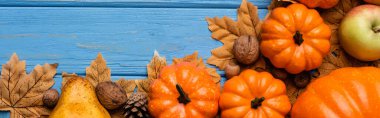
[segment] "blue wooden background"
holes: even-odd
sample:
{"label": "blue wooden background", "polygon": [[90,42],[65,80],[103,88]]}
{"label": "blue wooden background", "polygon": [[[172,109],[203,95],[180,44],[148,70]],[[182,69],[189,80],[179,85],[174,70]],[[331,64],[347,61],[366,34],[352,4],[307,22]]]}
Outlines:
{"label": "blue wooden background", "polygon": [[[236,10],[239,6],[242,0],[0,0],[0,64],[5,64],[13,53],[17,53],[22,60],[26,60],[27,64],[27,71],[30,72],[36,64],[51,63],[60,63],[55,77],[56,83],[53,87],[59,90],[61,81],[61,72],[77,73],[81,75],[85,75],[85,69],[96,56],[98,52],[101,52],[112,72],[112,79],[127,78],[146,78],[146,66],[153,55],[155,49],[170,62],[173,57],[180,57],[198,51],[200,56],[204,57],[205,61],[210,55],[210,50],[223,44],[210,38],[211,34],[208,29],[205,17],[226,16],[236,19]],[[259,7],[259,15],[262,19],[267,13],[266,8],[272,0],[249,0]],[[9,112],[0,112],[0,117],[9,117]],[[222,71],[217,72],[223,75]]]}

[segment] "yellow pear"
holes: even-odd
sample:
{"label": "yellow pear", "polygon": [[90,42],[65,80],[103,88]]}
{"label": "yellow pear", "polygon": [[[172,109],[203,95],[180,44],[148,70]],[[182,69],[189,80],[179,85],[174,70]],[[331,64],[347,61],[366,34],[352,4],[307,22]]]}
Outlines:
{"label": "yellow pear", "polygon": [[52,118],[110,118],[110,115],[106,109],[101,105],[96,96],[94,88],[90,82],[86,79],[84,79],[80,77],[73,77],[72,79],[68,80],[68,82],[63,87],[61,96],[56,106],[52,112],[49,117]]}

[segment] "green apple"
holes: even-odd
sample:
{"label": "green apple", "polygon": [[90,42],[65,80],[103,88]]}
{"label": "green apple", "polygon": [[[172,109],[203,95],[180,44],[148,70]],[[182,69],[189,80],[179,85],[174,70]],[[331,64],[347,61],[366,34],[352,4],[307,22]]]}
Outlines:
{"label": "green apple", "polygon": [[338,32],[341,45],[347,53],[356,58],[363,61],[372,61],[380,59],[380,6],[372,5],[362,5],[352,9],[352,10],[348,12],[342,21],[339,28],[339,32]]}
{"label": "green apple", "polygon": [[380,0],[364,0],[365,2],[373,4],[380,5]]}

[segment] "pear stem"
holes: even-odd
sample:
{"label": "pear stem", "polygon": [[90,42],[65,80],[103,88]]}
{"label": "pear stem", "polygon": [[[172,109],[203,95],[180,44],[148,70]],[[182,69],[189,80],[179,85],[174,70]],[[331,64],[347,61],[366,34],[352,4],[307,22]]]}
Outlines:
{"label": "pear stem", "polygon": [[188,96],[184,91],[180,85],[178,84],[176,84],[176,88],[180,95],[178,98],[177,98],[179,102],[185,104],[185,105],[190,102],[191,102],[190,98]]}
{"label": "pear stem", "polygon": [[251,108],[256,109],[262,105],[262,102],[266,99],[264,97],[258,98],[256,97],[255,99],[251,101]]}
{"label": "pear stem", "polygon": [[373,31],[376,33],[380,33],[380,24],[379,26],[373,27]]}
{"label": "pear stem", "polygon": [[296,44],[301,45],[302,44],[304,40],[303,41],[302,34],[298,31],[297,30],[294,36],[293,35],[293,40],[294,40]]}

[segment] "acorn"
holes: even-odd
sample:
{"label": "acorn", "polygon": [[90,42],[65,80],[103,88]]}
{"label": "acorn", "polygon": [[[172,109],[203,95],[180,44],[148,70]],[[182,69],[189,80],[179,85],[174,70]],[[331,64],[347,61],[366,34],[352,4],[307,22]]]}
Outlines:
{"label": "acorn", "polygon": [[226,75],[227,79],[229,79],[235,76],[238,76],[240,72],[240,66],[236,64],[232,63],[228,63],[230,64],[227,64],[224,70]]}
{"label": "acorn", "polygon": [[50,89],[46,91],[45,91],[43,95],[42,99],[44,106],[48,107],[49,108],[54,108],[58,102],[59,98],[59,94],[57,90],[55,89]]}
{"label": "acorn", "polygon": [[105,81],[107,82],[102,82],[97,85],[95,89],[97,97],[100,102],[105,108],[109,110],[113,110],[119,108],[124,105],[127,100],[127,95],[124,89],[115,83],[111,81]]}

